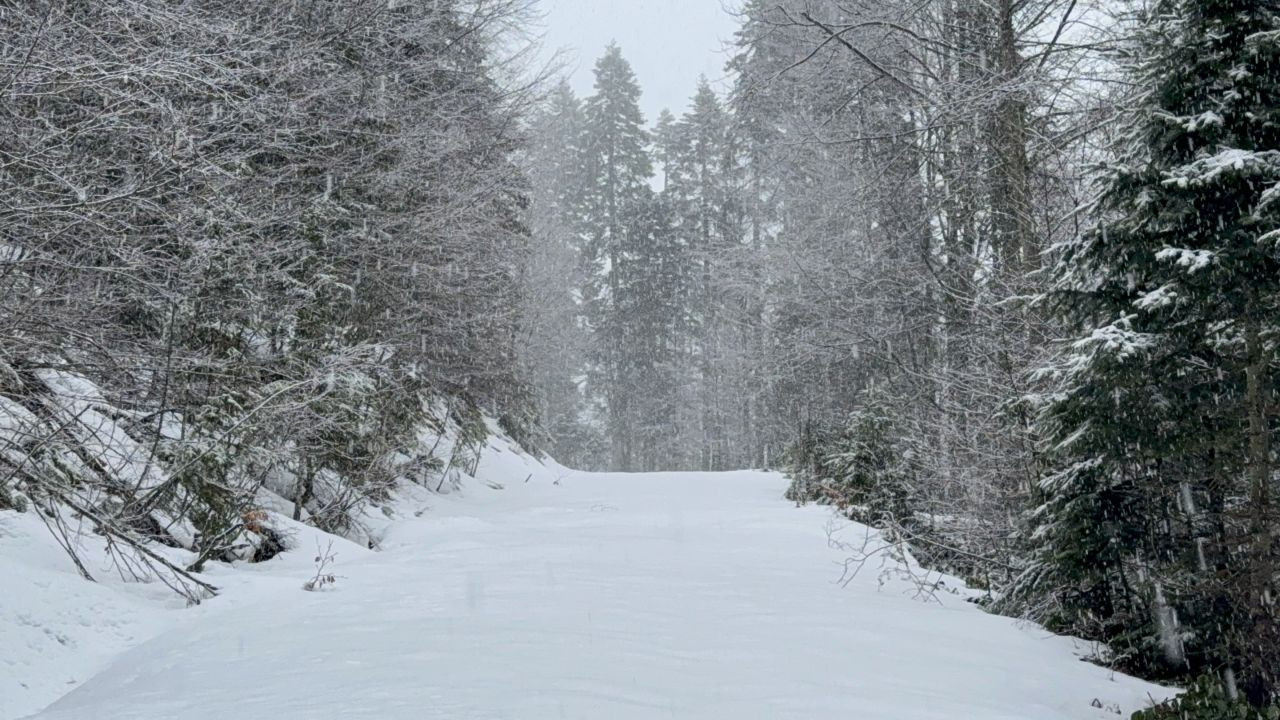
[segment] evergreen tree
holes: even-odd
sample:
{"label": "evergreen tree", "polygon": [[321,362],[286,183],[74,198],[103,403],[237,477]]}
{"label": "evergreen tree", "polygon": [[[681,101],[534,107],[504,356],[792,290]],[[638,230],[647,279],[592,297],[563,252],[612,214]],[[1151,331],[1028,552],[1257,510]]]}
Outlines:
{"label": "evergreen tree", "polygon": [[1136,85],[1142,89],[1106,172],[1094,212],[1101,218],[1097,228],[1061,248],[1055,296],[1079,335],[1060,368],[1062,387],[1043,410],[1040,423],[1049,440],[1054,469],[1041,483],[1047,500],[1037,514],[1040,556],[1022,580],[1022,590],[1053,598],[1048,619],[1077,632],[1111,641],[1127,665],[1151,672],[1217,671],[1231,697],[1239,691],[1256,705],[1275,700],[1280,662],[1275,599],[1277,559],[1273,438],[1280,300],[1280,111],[1280,4],[1272,0],[1160,0],[1150,11],[1135,52]]}
{"label": "evergreen tree", "polygon": [[677,119],[668,109],[662,109],[653,132],[654,158],[661,167],[662,177],[661,190],[665,193],[669,193],[680,181],[680,169],[679,165],[684,137],[679,128]]}
{"label": "evergreen tree", "polygon": [[671,131],[666,192],[679,215],[681,228],[689,244],[691,259],[697,266],[690,306],[696,340],[692,349],[696,357],[699,464],[704,470],[725,469],[729,465],[728,428],[732,415],[727,405],[727,359],[733,355],[728,323],[727,268],[719,265],[733,260],[732,252],[738,248],[740,228],[734,221],[737,200],[731,184],[737,161],[731,144],[731,119],[706,79],[701,77],[690,108]]}
{"label": "evergreen tree", "polygon": [[[640,210],[649,199],[652,164],[649,152],[649,137],[639,105],[640,89],[631,68],[616,44],[611,44],[595,65],[595,94],[586,101],[585,163],[588,186],[585,193],[584,218],[590,231],[584,251],[587,279],[583,300],[586,318],[595,340],[590,378],[591,390],[605,398],[612,467],[623,470],[632,469],[635,454],[632,442],[636,429],[634,403],[635,379],[628,375],[627,362],[630,349],[626,321],[617,315],[618,299],[629,270],[624,252],[628,236],[628,220],[643,215]],[[632,238],[644,236],[633,232]]]}
{"label": "evergreen tree", "polygon": [[583,218],[586,188],[584,142],[585,119],[582,104],[565,81],[560,83],[531,120],[526,172],[530,176],[531,196],[527,216],[533,238],[533,250],[524,271],[526,310],[522,355],[539,396],[541,425],[549,453],[563,463],[574,468],[593,469],[603,462],[601,432],[581,381],[587,370],[588,343],[579,301],[588,282],[579,256],[590,236]]}
{"label": "evergreen tree", "polygon": [[670,207],[663,196],[652,194],[635,205],[628,217],[612,282],[616,291],[604,335],[619,340],[621,350],[612,397],[624,398],[630,436],[617,439],[628,444],[630,468],[638,470],[672,470],[688,467],[693,458],[686,450],[691,429],[683,420],[681,411],[689,406],[688,353],[689,274],[692,267],[684,239],[679,233]]}

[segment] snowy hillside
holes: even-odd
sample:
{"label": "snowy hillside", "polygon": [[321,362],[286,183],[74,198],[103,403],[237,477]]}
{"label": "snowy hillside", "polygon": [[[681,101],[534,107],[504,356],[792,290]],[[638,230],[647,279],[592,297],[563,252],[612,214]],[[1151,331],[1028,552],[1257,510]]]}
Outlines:
{"label": "snowy hillside", "polygon": [[[421,513],[391,524],[378,554],[347,544],[334,545],[336,584],[322,593],[300,589],[315,568],[306,547],[259,565],[211,569],[223,595],[193,610],[164,610],[138,588],[99,587],[37,565],[14,564],[13,543],[34,543],[34,529],[12,513],[1,515],[3,574],[24,591],[0,595],[0,718],[12,718],[68,692],[37,717],[44,720],[266,717],[281,718],[521,718],[859,718],[863,720],[1085,720],[1132,712],[1168,691],[1078,660],[1072,642],[1009,619],[991,616],[946,590],[922,601],[915,585],[873,560],[844,587],[838,582],[845,553],[828,546],[828,511],[780,502],[785,478],[766,472],[635,474],[573,474],[492,446],[465,494],[422,499]],[[854,525],[838,532],[859,543],[866,529]]]}
{"label": "snowy hillside", "polygon": [[[165,631],[206,621],[230,608],[267,601],[273,592],[282,594],[271,606],[286,614],[306,600],[301,584],[316,574],[314,559],[318,547],[336,554],[339,575],[351,564],[377,555],[366,547],[270,512],[268,523],[283,532],[289,550],[262,564],[210,564],[201,577],[222,590],[216,601],[191,608],[153,575],[151,582],[124,581],[117,561],[87,521],[67,519],[79,526],[77,553],[97,582],[86,582],[36,512],[0,511],[0,572],[5,590],[0,593],[0,720],[26,716],[75,688],[107,666],[122,653]],[[480,453],[473,477],[461,472],[444,486],[448,489],[457,483],[474,495],[492,492],[508,482],[554,483],[566,470],[530,457],[501,435],[494,435]],[[420,485],[405,481],[389,504],[364,514],[364,525],[380,535],[390,527],[425,513],[443,497]],[[190,552],[153,544],[153,550],[180,564],[190,559]],[[435,447],[440,452],[448,451],[449,437]]]}

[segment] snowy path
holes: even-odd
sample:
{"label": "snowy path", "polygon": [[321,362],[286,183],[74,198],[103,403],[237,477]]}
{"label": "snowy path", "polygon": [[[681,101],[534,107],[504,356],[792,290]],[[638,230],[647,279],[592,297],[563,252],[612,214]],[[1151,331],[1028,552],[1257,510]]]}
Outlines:
{"label": "snowy path", "polygon": [[310,594],[299,589],[302,576],[274,580],[250,600],[219,600],[124,656],[38,716],[47,720],[287,718],[310,719],[689,719],[856,718],[863,720],[1038,720],[1116,718],[1116,713],[1090,707],[1094,699],[1132,711],[1160,689],[1076,660],[1069,642],[982,612],[950,595],[941,606],[912,600],[895,582],[879,588],[874,568],[841,589],[836,552],[827,548],[822,508],[796,509],[779,499],[785,481],[772,473],[571,475],[558,486],[534,483],[440,500],[422,519],[397,525],[384,552],[337,560],[342,578],[334,591]]}

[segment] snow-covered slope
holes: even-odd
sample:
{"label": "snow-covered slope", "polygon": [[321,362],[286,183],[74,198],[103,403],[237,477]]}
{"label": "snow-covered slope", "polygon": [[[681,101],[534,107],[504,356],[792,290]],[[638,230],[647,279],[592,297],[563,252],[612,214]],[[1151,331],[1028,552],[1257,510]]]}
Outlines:
{"label": "snow-covered slope", "polygon": [[[62,518],[76,531],[67,534],[78,541],[77,553],[96,582],[85,581],[36,513],[0,510],[0,720],[25,717],[79,686],[126,651],[169,629],[221,622],[218,617],[239,605],[267,602],[286,617],[310,595],[300,590],[301,583],[315,574],[314,557],[318,547],[335,551],[340,575],[347,566],[377,555],[363,546],[287,519],[292,506],[278,497],[263,492],[263,506],[271,510],[271,525],[284,533],[291,550],[263,564],[209,565],[202,578],[219,586],[223,593],[214,601],[192,609],[159,581],[137,582],[131,577],[134,571],[146,574],[144,567],[130,563],[130,553],[113,556],[89,523],[66,512]],[[493,493],[508,483],[536,482],[548,487],[567,472],[552,462],[542,462],[523,452],[494,428],[472,476],[459,470],[440,484],[446,492],[460,486],[468,498]],[[366,534],[380,535],[400,523],[430,523],[429,506],[443,497],[424,486],[405,481],[396,497],[384,506],[363,508],[359,521]],[[187,551],[153,545],[154,550],[181,566],[194,557]],[[452,439],[428,442],[447,457]]]}
{"label": "snow-covered slope", "polygon": [[1168,691],[1079,661],[1068,641],[1005,618],[991,616],[945,592],[940,603],[915,600],[914,586],[867,569],[844,588],[838,582],[842,552],[827,547],[827,511],[779,502],[785,480],[771,473],[595,475],[554,471],[530,477],[498,453],[490,460],[510,463],[502,492],[475,488],[464,494],[433,498],[421,517],[392,525],[382,553],[339,553],[336,587],[316,594],[300,590],[310,558],[284,559],[218,580],[227,590],[221,598],[189,612],[36,716],[45,720],[271,717],[280,719],[447,719],[856,718],[863,720],[1086,720],[1130,712]]}

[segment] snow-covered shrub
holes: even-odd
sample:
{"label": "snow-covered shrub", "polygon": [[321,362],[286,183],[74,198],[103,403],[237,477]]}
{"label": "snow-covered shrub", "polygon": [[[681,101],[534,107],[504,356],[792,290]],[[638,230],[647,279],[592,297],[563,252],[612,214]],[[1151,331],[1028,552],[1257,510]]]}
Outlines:
{"label": "snow-covered shrub", "polygon": [[250,478],[253,473],[248,460],[254,449],[246,443],[248,424],[235,425],[244,404],[224,397],[220,402],[211,402],[185,418],[182,424],[182,436],[174,438],[162,437],[156,445],[156,459],[167,471],[168,479],[151,492],[146,500],[148,506],[162,510],[172,517],[187,519],[193,528],[189,547],[199,556],[192,566],[199,571],[207,559],[230,560],[241,559],[233,548],[247,545],[241,518],[253,504],[256,488]]}
{"label": "snow-covered shrub", "polygon": [[884,406],[874,404],[851,414],[845,429],[834,437],[827,449],[823,461],[827,481],[822,485],[823,500],[846,510],[852,518],[873,525],[905,521],[914,513],[913,490],[915,483],[915,469],[912,464],[913,453],[895,427],[894,418]]}
{"label": "snow-covered shrub", "polygon": [[819,502],[836,506],[851,518],[875,526],[907,522],[917,509],[913,496],[917,472],[913,462],[915,454],[895,425],[894,417],[887,406],[872,399],[860,409],[850,414],[845,424],[832,432],[807,432],[792,449],[790,459],[792,481],[787,497],[798,502]]}
{"label": "snow-covered shrub", "polygon": [[13,491],[3,486],[0,486],[0,510],[13,510],[17,512],[26,512],[28,505],[24,496]]}
{"label": "snow-covered shrub", "polygon": [[872,391],[863,394],[859,409],[849,414],[843,426],[824,430],[808,426],[788,452],[788,473],[792,480],[785,497],[798,503],[815,502],[834,506],[845,517],[876,528],[910,551],[923,566],[964,578],[971,587],[994,588],[993,573],[1008,571],[1007,566],[993,559],[993,549],[1000,540],[999,530],[979,517],[948,507],[939,495],[937,478],[926,475],[924,459],[929,453],[918,445],[925,434],[903,420],[902,415],[889,399]]}
{"label": "snow-covered shrub", "polygon": [[295,436],[298,457],[293,470],[299,481],[294,499],[300,510],[306,509],[317,526],[335,532],[344,530],[351,510],[367,500],[385,499],[397,479],[393,461],[395,451],[411,447],[425,410],[420,387],[414,378],[372,366],[357,366],[325,378],[323,391],[308,400],[304,408],[310,420]]}
{"label": "snow-covered shrub", "polygon": [[784,497],[799,504],[819,500],[819,490],[823,475],[823,458],[830,433],[817,428],[811,423],[805,423],[798,437],[786,451],[785,461],[791,481]]}
{"label": "snow-covered shrub", "polygon": [[1217,677],[1205,677],[1200,679],[1181,695],[1157,706],[1134,713],[1131,720],[1280,720],[1280,705],[1266,708],[1253,708],[1246,701],[1230,699]]}

